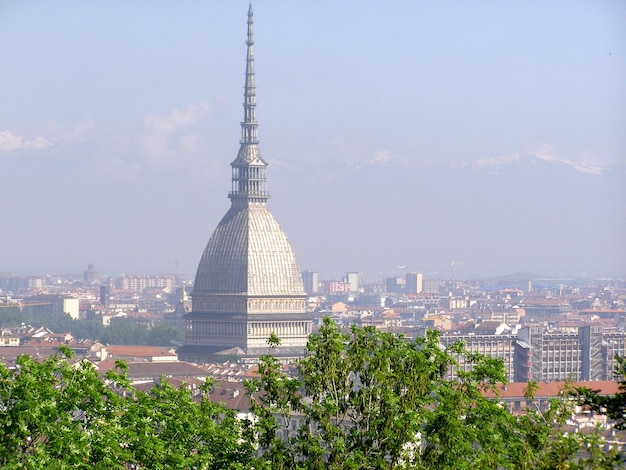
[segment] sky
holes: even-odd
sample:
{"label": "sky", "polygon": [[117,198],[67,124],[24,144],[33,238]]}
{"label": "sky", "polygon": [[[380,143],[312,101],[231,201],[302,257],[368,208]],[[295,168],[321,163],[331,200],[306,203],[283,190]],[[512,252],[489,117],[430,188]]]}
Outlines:
{"label": "sky", "polygon": [[[458,278],[532,273],[549,276],[626,277],[626,2],[618,0],[497,2],[493,1],[318,1],[254,0],[257,107],[261,153],[269,163],[270,208],[289,237],[302,268],[332,279],[356,270],[369,280],[410,271],[448,279],[454,262]],[[82,273],[89,263],[108,275],[181,272],[193,276],[207,240],[229,206],[230,166],[238,151],[244,82],[247,0],[118,1],[88,2],[74,0],[50,2],[0,0],[0,274]]]}

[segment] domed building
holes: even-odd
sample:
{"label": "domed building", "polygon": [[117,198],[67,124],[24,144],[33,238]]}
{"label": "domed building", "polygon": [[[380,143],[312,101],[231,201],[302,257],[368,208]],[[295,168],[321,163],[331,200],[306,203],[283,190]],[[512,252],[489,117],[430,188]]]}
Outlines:
{"label": "domed building", "polygon": [[311,321],[306,313],[304,288],[300,268],[286,235],[268,208],[267,175],[267,162],[261,157],[258,138],[258,123],[255,116],[256,105],[253,45],[253,14],[251,4],[248,13],[247,50],[244,101],[244,119],[241,125],[242,133],[239,152],[232,164],[232,189],[229,195],[231,206],[216,228],[203,253],[197,270],[192,294],[192,311],[185,316],[186,326],[185,343],[178,352],[180,357],[199,362],[215,359],[220,356],[236,356],[245,361],[254,362],[269,350],[267,341],[272,333],[282,341],[273,354],[286,361],[302,356],[311,328]]}

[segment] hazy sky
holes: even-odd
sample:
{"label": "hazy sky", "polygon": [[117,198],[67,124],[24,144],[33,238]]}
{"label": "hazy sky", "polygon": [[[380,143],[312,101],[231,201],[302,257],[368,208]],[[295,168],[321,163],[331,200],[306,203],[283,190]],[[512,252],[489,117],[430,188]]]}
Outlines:
{"label": "hazy sky", "polygon": [[[254,2],[259,132],[263,157],[269,161],[270,206],[292,242],[302,268],[330,276],[356,270],[371,278],[408,269],[449,278],[451,260],[458,263],[457,276],[492,275],[528,271],[554,275],[626,276],[626,2],[620,0],[499,2],[495,1],[302,1],[260,0]],[[247,1],[0,1],[0,273],[82,272],[90,262],[102,273],[164,273],[178,270],[193,275],[207,240],[229,206],[230,163],[237,154],[242,115]],[[497,182],[475,172],[482,168],[519,162],[530,154],[551,167],[518,171]]]}

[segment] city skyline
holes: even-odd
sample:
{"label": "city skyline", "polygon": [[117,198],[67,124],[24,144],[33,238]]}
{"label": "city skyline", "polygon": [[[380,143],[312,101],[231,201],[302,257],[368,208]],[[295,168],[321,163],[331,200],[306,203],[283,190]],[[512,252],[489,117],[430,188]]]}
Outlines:
{"label": "city skyline", "polygon": [[[417,5],[393,1],[383,9],[372,2],[301,4],[255,1],[257,43],[260,138],[271,176],[269,205],[283,226],[302,268],[329,276],[356,270],[371,278],[405,270],[449,277],[453,261],[461,278],[529,271],[549,275],[620,277],[626,275],[625,155],[626,89],[625,31],[626,7],[619,2],[572,3],[567,10],[535,1],[522,6],[454,3]],[[89,262],[105,273],[184,272],[192,276],[208,236],[228,205],[228,167],[237,150],[241,86],[241,16],[248,2],[88,5],[67,1],[60,8],[32,3],[2,4],[0,44],[8,72],[0,79],[5,111],[0,119],[0,214],[5,222],[0,230],[0,271],[17,273],[80,272]]]}

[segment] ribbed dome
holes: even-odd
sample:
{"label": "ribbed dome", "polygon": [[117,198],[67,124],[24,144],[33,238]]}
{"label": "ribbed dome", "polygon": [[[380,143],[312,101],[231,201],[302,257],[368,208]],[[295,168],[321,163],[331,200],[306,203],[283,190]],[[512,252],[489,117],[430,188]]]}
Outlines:
{"label": "ribbed dome", "polygon": [[199,264],[194,285],[193,296],[213,295],[280,296],[305,296],[300,270],[292,248],[284,232],[265,204],[238,206],[233,205],[216,228],[205,249]]}
{"label": "ribbed dome", "polygon": [[199,264],[192,293],[192,311],[185,316],[185,343],[178,351],[181,358],[200,362],[213,361],[215,353],[240,354],[249,362],[256,362],[260,356],[267,353],[268,338],[275,333],[281,340],[280,348],[275,351],[285,361],[302,356],[313,326],[306,310],[306,299],[300,270],[292,249],[282,229],[267,207],[269,196],[267,189],[267,163],[262,157],[259,149],[258,124],[255,114],[256,102],[253,44],[253,15],[251,3],[248,9],[248,22],[245,87],[244,96],[244,118],[241,124],[240,150],[232,163],[231,190],[228,195],[231,207],[216,228],[205,249]]}

